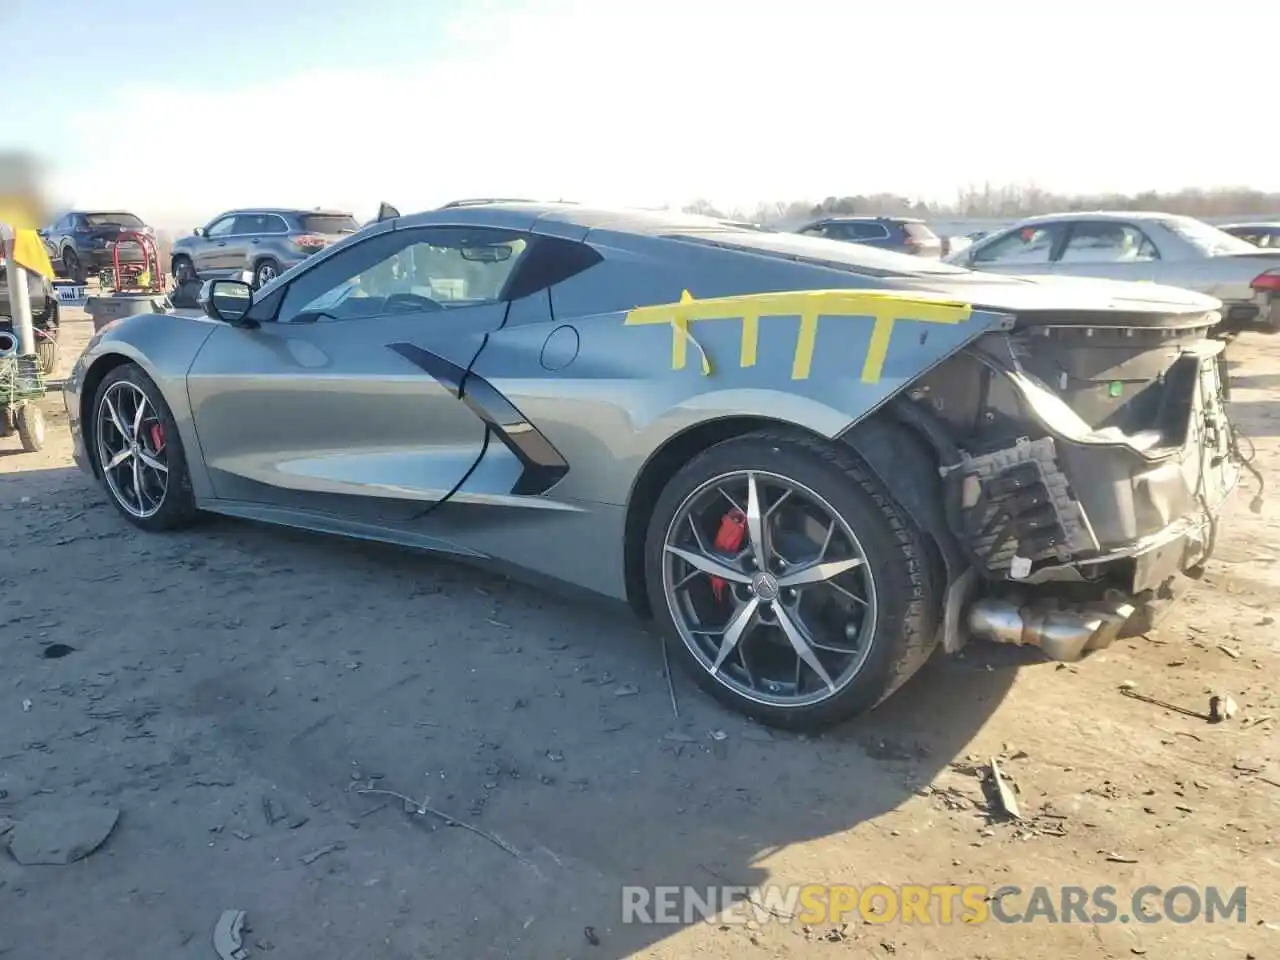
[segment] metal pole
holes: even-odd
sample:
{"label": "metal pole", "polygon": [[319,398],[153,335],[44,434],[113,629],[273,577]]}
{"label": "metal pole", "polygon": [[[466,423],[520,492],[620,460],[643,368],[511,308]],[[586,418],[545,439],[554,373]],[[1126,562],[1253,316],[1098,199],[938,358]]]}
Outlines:
{"label": "metal pole", "polygon": [[12,325],[19,342],[19,356],[33,356],[36,352],[28,286],[28,272],[9,255],[6,259],[6,265]]}

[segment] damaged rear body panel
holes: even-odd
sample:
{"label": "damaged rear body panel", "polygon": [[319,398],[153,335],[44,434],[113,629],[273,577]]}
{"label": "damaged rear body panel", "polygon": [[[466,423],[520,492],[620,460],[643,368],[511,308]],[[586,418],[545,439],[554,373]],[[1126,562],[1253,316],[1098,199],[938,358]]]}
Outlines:
{"label": "damaged rear body panel", "polygon": [[[1209,337],[1219,320],[1217,300],[1152,287],[1149,299],[1114,299],[1110,302],[1048,307],[980,285],[972,294],[976,306],[992,298],[1016,317],[1011,330],[986,334],[915,381],[889,408],[890,416],[928,440],[937,466],[942,507],[930,531],[943,542],[950,583],[942,637],[945,648],[954,652],[969,634],[1003,642],[1038,645],[1053,658],[1069,660],[1110,642],[1143,603],[1166,596],[1179,574],[1198,576],[1214,547],[1218,514],[1240,478],[1243,465],[1226,412],[1225,343]],[[848,437],[858,445],[861,424]]]}

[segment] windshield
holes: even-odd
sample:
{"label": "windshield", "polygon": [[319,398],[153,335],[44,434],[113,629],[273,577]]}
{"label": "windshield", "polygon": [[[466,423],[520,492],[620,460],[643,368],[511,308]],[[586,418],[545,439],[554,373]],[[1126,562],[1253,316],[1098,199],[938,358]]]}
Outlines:
{"label": "windshield", "polygon": [[353,217],[348,215],[314,214],[306,214],[299,217],[303,231],[308,233],[333,235],[345,233],[353,233],[359,231],[359,226]]}
{"label": "windshield", "polygon": [[84,219],[87,226],[92,227],[117,227],[137,228],[145,226],[143,221],[135,215],[124,212],[99,212],[84,214]]}
{"label": "windshield", "polygon": [[1207,257],[1237,254],[1257,253],[1258,248],[1249,242],[1233,236],[1215,227],[1190,217],[1175,217],[1162,221],[1166,227],[1187,241]]}

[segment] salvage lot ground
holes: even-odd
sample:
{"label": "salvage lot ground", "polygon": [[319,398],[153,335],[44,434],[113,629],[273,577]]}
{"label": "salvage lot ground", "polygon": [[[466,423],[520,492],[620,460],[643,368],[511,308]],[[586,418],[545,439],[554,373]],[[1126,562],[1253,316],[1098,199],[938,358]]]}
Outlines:
{"label": "salvage lot ground", "polygon": [[[813,740],[766,733],[717,708],[677,675],[679,718],[674,717],[659,644],[625,613],[568,602],[433,558],[220,520],[178,536],[146,536],[129,527],[71,464],[60,399],[49,398],[50,444],[42,454],[21,454],[14,437],[0,442],[0,822],[62,813],[78,803],[119,808],[118,826],[99,850],[73,866],[24,866],[0,852],[0,958],[211,958],[210,931],[223,909],[248,910],[250,956],[304,958],[828,957],[1054,958],[1275,956],[1280,930],[1276,665],[1279,658],[1280,498],[1251,516],[1245,494],[1234,501],[1209,572],[1158,630],[1069,667],[1016,664],[1009,650],[973,646],[961,659],[938,659],[871,718]],[[1247,923],[922,926],[782,923],[621,926],[621,885],[764,883],[1114,885],[1123,897],[1143,884],[1248,887]],[[1270,483],[1280,483],[1280,340],[1247,336],[1232,346],[1235,412]],[[1024,824],[993,820],[972,766],[996,755],[1019,788]],[[1161,700],[1203,710],[1211,693],[1228,692],[1241,706],[1237,718],[1217,726],[1119,694],[1124,681]],[[500,838],[518,857],[477,834],[405,811],[402,801],[357,792],[369,787],[409,794]],[[67,320],[64,365],[88,335],[88,325]],[[54,643],[75,648],[60,659],[41,656]]]}

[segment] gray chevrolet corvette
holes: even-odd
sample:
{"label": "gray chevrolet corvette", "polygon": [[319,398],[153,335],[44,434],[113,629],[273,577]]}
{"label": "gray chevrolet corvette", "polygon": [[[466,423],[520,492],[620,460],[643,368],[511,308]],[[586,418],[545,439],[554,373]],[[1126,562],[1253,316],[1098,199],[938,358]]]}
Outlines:
{"label": "gray chevrolet corvette", "polygon": [[407,217],[394,210],[256,290],[234,279],[206,283],[197,309],[128,316],[101,329],[76,364],[64,392],[78,460],[128,521],[153,532],[184,527],[208,512],[419,548],[620,599],[657,623],[677,656],[708,693],[767,724],[814,730],[872,708],[903,684],[938,647],[951,654],[972,637],[1038,647],[1050,658],[1069,661],[1110,643],[1153,609],[1183,575],[1198,576],[1213,548],[1220,511],[1246,465],[1224,410],[1223,342],[1212,338],[1219,301],[1158,285],[992,276],[871,248],[680,215],[515,201],[471,201]]}

